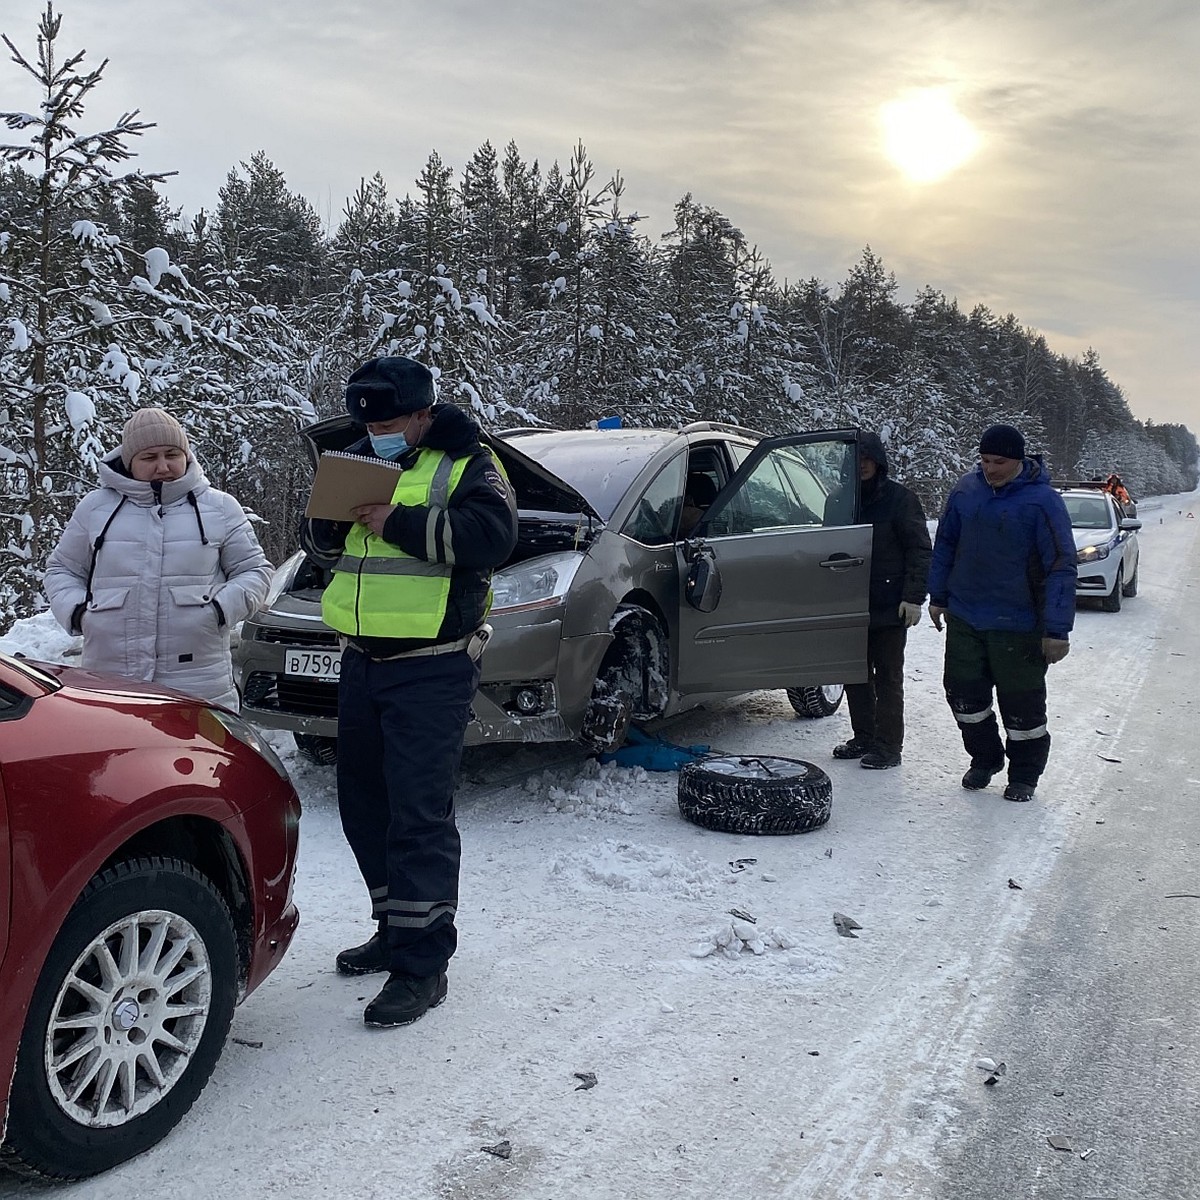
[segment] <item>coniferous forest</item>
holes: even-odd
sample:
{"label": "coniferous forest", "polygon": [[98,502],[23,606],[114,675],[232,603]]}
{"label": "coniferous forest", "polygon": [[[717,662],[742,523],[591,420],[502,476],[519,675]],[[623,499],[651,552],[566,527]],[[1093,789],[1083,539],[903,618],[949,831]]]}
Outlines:
{"label": "coniferous forest", "polygon": [[28,111],[7,113],[0,162],[0,628],[40,608],[41,568],[80,495],[95,485],[95,461],[118,444],[122,424],[136,406],[160,403],[181,418],[212,484],[235,494],[260,520],[259,537],[274,562],[291,552],[310,477],[297,429],[340,409],[346,377],[369,356],[403,352],[435,370],[441,397],[469,409],[486,428],[536,424],[571,428],[613,414],[630,424],[672,426],[707,418],[772,432],[860,425],[884,436],[895,475],[918,490],[934,514],[949,484],[975,461],[979,431],[996,420],[1016,424],[1056,476],[1085,477],[1118,469],[1135,495],[1190,490],[1197,485],[1198,442],[1187,426],[1137,421],[1094,349],[1078,359],[1058,354],[1017,316],[964,305],[929,286],[902,304],[896,278],[868,246],[840,281],[779,282],[764,254],[726,217],[690,194],[678,199],[668,231],[644,229],[621,177],[598,179],[582,143],[554,164],[527,161],[512,141],[500,152],[487,140],[459,171],[433,153],[402,196],[378,174],[365,176],[331,229],[262,151],[231,168],[211,207],[185,222],[165,197],[168,177],[137,168],[137,139],[150,125],[131,112],[109,128],[91,128],[86,110],[104,75],[67,41],[51,5],[26,45],[6,34],[7,69],[24,74]]}

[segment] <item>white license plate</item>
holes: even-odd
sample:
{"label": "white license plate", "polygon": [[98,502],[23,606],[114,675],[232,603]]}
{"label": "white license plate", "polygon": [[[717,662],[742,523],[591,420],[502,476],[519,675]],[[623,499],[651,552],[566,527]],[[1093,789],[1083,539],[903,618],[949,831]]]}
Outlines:
{"label": "white license plate", "polygon": [[289,649],[285,651],[284,672],[288,675],[324,681],[337,682],[340,676],[341,660],[341,650],[311,650]]}

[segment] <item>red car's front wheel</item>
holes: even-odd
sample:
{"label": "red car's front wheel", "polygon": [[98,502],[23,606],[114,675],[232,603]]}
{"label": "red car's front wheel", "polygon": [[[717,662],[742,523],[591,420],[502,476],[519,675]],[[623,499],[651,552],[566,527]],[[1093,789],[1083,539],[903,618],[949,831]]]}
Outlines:
{"label": "red car's front wheel", "polygon": [[154,857],[115,864],[94,878],[73,907],[45,961],[24,1027],[11,1094],[2,1158],[16,1168],[52,1178],[78,1178],[105,1170],[158,1142],[185,1115],[206,1083],[223,1049],[236,1001],[238,981],[237,941],[228,907],[212,883],[187,862]]}

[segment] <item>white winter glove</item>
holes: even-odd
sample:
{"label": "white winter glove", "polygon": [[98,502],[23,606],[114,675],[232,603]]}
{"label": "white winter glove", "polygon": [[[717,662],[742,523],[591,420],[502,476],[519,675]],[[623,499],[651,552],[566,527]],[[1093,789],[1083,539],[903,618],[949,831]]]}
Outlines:
{"label": "white winter glove", "polygon": [[921,619],[922,607],[920,604],[915,604],[908,602],[901,602],[899,606],[898,614],[904,627],[909,628],[917,625]]}

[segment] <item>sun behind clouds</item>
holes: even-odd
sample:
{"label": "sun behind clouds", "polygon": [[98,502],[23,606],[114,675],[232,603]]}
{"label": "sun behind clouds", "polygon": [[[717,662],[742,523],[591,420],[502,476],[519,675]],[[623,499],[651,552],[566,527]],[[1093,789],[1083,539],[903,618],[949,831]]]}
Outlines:
{"label": "sun behind clouds", "polygon": [[883,105],[880,111],[884,134],[884,148],[889,158],[915,183],[936,182],[961,166],[974,154],[980,143],[980,135],[959,111],[945,88],[928,88],[911,92]]}

